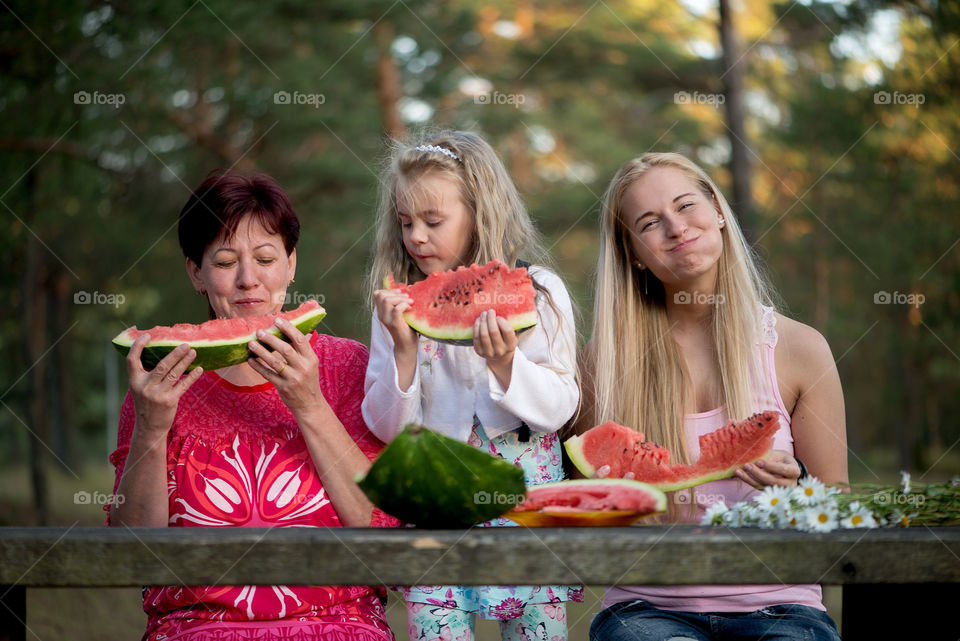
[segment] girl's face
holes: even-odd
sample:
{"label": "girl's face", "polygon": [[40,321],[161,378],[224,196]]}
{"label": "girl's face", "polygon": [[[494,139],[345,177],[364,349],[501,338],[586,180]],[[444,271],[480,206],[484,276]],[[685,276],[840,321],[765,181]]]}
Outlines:
{"label": "girl's face", "polygon": [[624,191],[622,206],[622,219],[632,255],[631,262],[640,264],[647,268],[666,285],[681,286],[688,284],[705,275],[714,275],[722,249],[720,215],[713,199],[706,197],[689,177],[680,170],[668,167],[659,167],[649,171]]}
{"label": "girl's face", "polygon": [[436,172],[427,172],[410,181],[407,191],[398,194],[398,214],[405,249],[424,274],[453,269],[466,263],[472,247],[474,224],[473,215],[461,198],[457,181],[443,174]]}
{"label": "girl's face", "polygon": [[222,235],[205,249],[200,267],[187,258],[187,269],[196,290],[204,289],[210,304],[218,318],[252,317],[279,312],[284,302],[287,287],[294,276],[296,264],[296,250],[287,256],[282,237],[278,234],[271,234],[253,216],[247,216],[239,225],[233,237],[227,239]]}

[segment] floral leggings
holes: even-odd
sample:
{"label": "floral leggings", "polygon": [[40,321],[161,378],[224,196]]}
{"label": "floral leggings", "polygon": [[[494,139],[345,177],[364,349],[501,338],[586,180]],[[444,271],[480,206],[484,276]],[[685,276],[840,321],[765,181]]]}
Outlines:
{"label": "floral leggings", "polygon": [[[463,610],[426,604],[408,603],[408,626],[410,641],[473,641],[476,618],[476,614]],[[499,621],[502,641],[566,641],[567,635],[565,604],[561,603],[553,605],[527,605],[522,616],[512,619]]]}

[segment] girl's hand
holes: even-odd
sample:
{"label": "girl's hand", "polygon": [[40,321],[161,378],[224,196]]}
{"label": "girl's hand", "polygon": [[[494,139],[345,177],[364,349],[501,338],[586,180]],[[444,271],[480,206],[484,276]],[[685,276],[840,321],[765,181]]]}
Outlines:
{"label": "girl's hand", "polygon": [[149,433],[154,436],[165,436],[172,426],[180,399],[185,392],[203,373],[202,368],[197,367],[183,377],[185,370],[196,357],[196,352],[186,344],[181,344],[161,360],[153,370],[147,371],[142,367],[141,356],[144,347],[150,339],[149,334],[144,334],[133,343],[126,358],[131,393],[136,414],[135,423],[136,427]]}
{"label": "girl's hand", "polygon": [[511,376],[513,357],[518,344],[518,339],[515,333],[505,319],[497,317],[493,310],[488,310],[480,314],[475,322],[473,345],[476,353],[487,360],[488,365],[501,385],[506,390],[509,386]]}
{"label": "girl's hand", "polygon": [[745,465],[735,472],[736,477],[757,489],[762,489],[767,486],[774,485],[793,487],[797,485],[800,474],[800,468],[795,458],[787,452],[782,450],[775,450],[765,459],[761,459]]}
{"label": "girl's hand", "polygon": [[395,354],[415,354],[418,344],[418,336],[406,322],[403,317],[403,313],[412,307],[412,300],[410,296],[398,290],[386,289],[374,291],[374,300],[378,318],[389,331],[394,342]]}
{"label": "girl's hand", "polygon": [[317,357],[310,345],[307,337],[288,321],[279,317],[274,323],[288,339],[289,343],[267,331],[261,330],[257,332],[258,341],[250,341],[249,348],[255,356],[247,361],[253,369],[276,387],[281,399],[296,416],[310,409],[327,405],[320,389]]}

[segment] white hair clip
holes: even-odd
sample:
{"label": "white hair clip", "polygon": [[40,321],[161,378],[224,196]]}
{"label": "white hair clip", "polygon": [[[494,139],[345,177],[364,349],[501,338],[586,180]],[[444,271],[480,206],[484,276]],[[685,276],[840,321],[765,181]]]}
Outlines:
{"label": "white hair clip", "polygon": [[453,159],[458,162],[462,163],[461,158],[455,154],[450,150],[439,146],[433,145],[420,145],[415,148],[416,150],[421,151],[436,152],[441,153]]}

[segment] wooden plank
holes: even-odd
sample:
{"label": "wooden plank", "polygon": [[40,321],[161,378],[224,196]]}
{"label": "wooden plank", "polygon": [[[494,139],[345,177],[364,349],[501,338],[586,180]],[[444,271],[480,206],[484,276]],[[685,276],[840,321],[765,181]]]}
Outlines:
{"label": "wooden plank", "polygon": [[28,586],[135,586],[149,584],[360,584],[570,584],[823,583],[827,584],[960,582],[960,528],[917,528],[874,530],[844,530],[823,534],[768,530],[665,526],[622,528],[475,528],[466,531],[351,528],[142,528],[0,528],[0,583]]}

